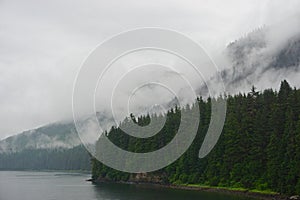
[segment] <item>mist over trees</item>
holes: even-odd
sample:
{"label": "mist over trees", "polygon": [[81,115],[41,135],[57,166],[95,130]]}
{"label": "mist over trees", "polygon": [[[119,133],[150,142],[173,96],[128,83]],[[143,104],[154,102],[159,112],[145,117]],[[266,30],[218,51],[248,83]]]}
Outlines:
{"label": "mist over trees", "polygon": [[19,152],[15,152],[5,153],[0,154],[0,170],[81,170],[86,171],[90,170],[90,156],[84,146],[80,145],[69,149],[60,148],[54,149],[27,149]]}
{"label": "mist over trees", "polygon": [[[213,186],[234,187],[263,190],[269,190],[285,194],[300,194],[300,89],[292,88],[287,81],[282,81],[279,91],[268,89],[259,93],[254,86],[247,94],[228,95],[224,97],[227,101],[227,116],[221,136],[217,144],[207,157],[199,160],[198,155],[210,122],[211,110],[211,103],[217,99],[209,98],[205,101],[200,97],[194,102],[200,106],[200,119],[199,128],[195,139],[189,149],[174,163],[158,171],[146,174],[144,179],[137,179],[138,174],[131,174],[122,172],[109,168],[95,159],[90,157],[83,145],[68,149],[59,148],[55,149],[27,149],[17,152],[0,153],[0,170],[92,170],[92,176],[94,180],[116,181],[138,181],[153,182],[163,184],[197,184]],[[180,125],[181,113],[196,107],[191,105],[183,108],[175,107],[169,110],[165,116],[159,115],[149,115],[137,117],[130,115],[139,126],[146,126],[153,119],[159,120],[166,116],[166,123],[162,130],[154,136],[147,138],[136,138],[126,134],[118,127],[112,127],[111,130],[102,135],[109,138],[114,144],[125,150],[138,153],[149,152],[162,148],[171,141],[176,134]],[[130,122],[125,120],[120,126]]]}
{"label": "mist over trees", "polygon": [[[291,87],[287,81],[282,81],[279,92],[269,89],[259,92],[253,87],[249,93],[223,97],[227,99],[227,115],[222,134],[217,144],[207,157],[199,159],[198,154],[210,121],[211,109],[211,101],[216,100],[198,98],[196,102],[200,109],[200,123],[196,138],[188,150],[174,163],[158,171],[146,174],[150,183],[154,179],[150,177],[159,177],[159,183],[168,184],[200,184],[212,186],[237,187],[262,190],[270,190],[285,194],[300,194],[300,96],[300,90]],[[147,139],[140,139],[127,135],[119,127],[113,127],[106,135],[113,143],[125,150],[135,152],[147,152],[157,150],[170,142],[176,133],[179,126],[181,112],[191,107],[181,108],[177,107],[168,111],[166,124],[162,130],[156,135]],[[106,166],[92,158],[92,175],[95,180],[126,181],[134,181],[135,175],[117,171]],[[154,118],[158,118],[163,116],[142,116],[135,122],[142,126],[146,125]]]}

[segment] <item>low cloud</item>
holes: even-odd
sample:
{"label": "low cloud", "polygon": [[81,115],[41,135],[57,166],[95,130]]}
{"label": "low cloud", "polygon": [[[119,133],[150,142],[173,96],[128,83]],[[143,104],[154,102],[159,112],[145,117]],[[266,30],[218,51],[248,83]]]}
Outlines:
{"label": "low cloud", "polygon": [[[73,83],[81,63],[96,46],[105,39],[122,31],[139,27],[159,27],[172,29],[182,32],[201,44],[207,51],[222,70],[231,67],[230,63],[221,55],[228,43],[263,25],[275,27],[280,24],[276,32],[271,32],[268,37],[272,46],[269,50],[275,52],[285,45],[286,39],[296,32],[298,28],[293,21],[298,21],[300,2],[296,0],[287,1],[279,0],[255,0],[243,1],[235,0],[223,1],[219,0],[207,1],[175,1],[171,0],[163,1],[140,1],[136,0],[116,1],[83,1],[79,0],[71,1],[40,1],[36,0],[22,1],[1,0],[0,5],[0,117],[1,122],[0,133],[1,138],[51,122],[67,119],[72,119],[72,108],[71,104]],[[198,79],[191,77],[191,72],[184,70],[179,60],[174,61],[166,64],[174,65],[180,73],[184,73],[194,85],[203,84]],[[263,75],[261,79],[267,80],[259,83],[261,88],[279,85],[276,80],[272,82],[273,77],[270,70],[270,75]],[[285,74],[292,80],[291,84],[298,84],[296,76],[292,73],[271,70],[277,75],[279,80]],[[159,77],[177,86],[173,75],[166,71]],[[135,102],[139,109],[141,104],[150,105],[154,96],[150,96],[149,99],[141,98]],[[155,94],[155,100],[162,102],[166,101],[158,90],[149,92]],[[248,60],[259,60],[260,52],[251,54],[256,57]],[[179,84],[177,90],[182,91]],[[112,72],[111,77],[118,73]],[[260,74],[255,69],[254,74]],[[136,84],[142,77],[138,77]],[[247,77],[252,80],[252,75]],[[121,102],[124,97],[119,97]]]}

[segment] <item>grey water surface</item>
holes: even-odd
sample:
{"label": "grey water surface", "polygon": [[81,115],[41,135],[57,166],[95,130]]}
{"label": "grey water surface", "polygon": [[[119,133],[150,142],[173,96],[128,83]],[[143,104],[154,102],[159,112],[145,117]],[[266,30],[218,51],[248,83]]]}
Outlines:
{"label": "grey water surface", "polygon": [[212,193],[196,191],[189,191],[161,188],[153,186],[139,185],[113,184],[108,184],[108,183],[98,185],[94,185],[85,180],[91,177],[89,174],[58,172],[48,172],[10,171],[0,171],[0,200],[246,200],[247,198],[232,196],[216,193]]}

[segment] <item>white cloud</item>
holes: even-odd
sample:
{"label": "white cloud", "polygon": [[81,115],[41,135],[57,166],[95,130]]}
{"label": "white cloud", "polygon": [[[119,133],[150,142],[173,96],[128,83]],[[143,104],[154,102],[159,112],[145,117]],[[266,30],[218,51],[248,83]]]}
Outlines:
{"label": "white cloud", "polygon": [[47,123],[71,117],[71,98],[73,82],[82,61],[95,46],[111,35],[125,30],[139,27],[152,26],[173,29],[185,33],[204,46],[214,58],[225,48],[226,44],[251,30],[264,24],[271,24],[293,15],[299,11],[299,0],[286,1],[280,0],[249,0],[245,1],[235,0],[224,1],[220,0],[205,1],[193,0],[179,1],[181,0],[151,1],[130,0],[118,1],[91,0],[87,1],[79,0],[56,0],[50,1],[30,0],[26,1],[18,0],[1,0],[0,5],[0,118],[1,123],[0,130],[0,138]]}

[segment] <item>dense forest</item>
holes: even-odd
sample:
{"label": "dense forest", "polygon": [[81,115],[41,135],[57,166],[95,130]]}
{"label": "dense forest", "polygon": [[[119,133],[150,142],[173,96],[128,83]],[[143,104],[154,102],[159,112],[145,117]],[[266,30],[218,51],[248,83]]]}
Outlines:
{"label": "dense forest", "polygon": [[65,149],[61,148],[55,149],[27,149],[20,152],[8,153],[4,153],[0,154],[0,170],[81,170],[85,171],[90,170],[90,156],[84,147],[84,146],[80,145],[70,149]]}
{"label": "dense forest", "polygon": [[[257,92],[254,86],[248,94],[229,95],[221,98],[227,98],[227,115],[222,134],[217,144],[207,157],[199,159],[198,154],[210,121],[211,103],[216,99],[209,98],[205,100],[199,97],[195,102],[200,106],[200,123],[196,138],[188,150],[174,163],[158,171],[146,174],[146,177],[159,177],[160,181],[155,181],[165,184],[197,184],[213,186],[234,187],[262,190],[269,190],[285,194],[300,194],[300,90],[290,86],[287,81],[282,81],[278,92],[271,89]],[[118,127],[114,127],[102,137],[107,137],[114,143],[123,149],[134,152],[148,152],[161,148],[173,139],[180,122],[180,113],[189,107],[181,108],[177,107],[168,111],[166,115],[166,122],[164,128],[156,135],[147,139],[135,138],[126,134]],[[106,166],[92,158],[92,175],[94,180],[131,181],[136,175],[117,171]],[[142,126],[147,125],[151,119],[163,116],[141,116],[134,122]]]}

